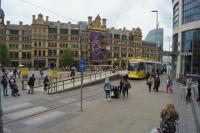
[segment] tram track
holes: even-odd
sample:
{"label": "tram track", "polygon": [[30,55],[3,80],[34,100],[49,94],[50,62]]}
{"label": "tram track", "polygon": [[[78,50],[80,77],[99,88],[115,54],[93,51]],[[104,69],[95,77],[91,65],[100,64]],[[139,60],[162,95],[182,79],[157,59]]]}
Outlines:
{"label": "tram track", "polygon": [[[47,113],[48,112],[49,112],[59,109],[63,107],[68,106],[81,101],[81,99],[77,99],[79,100],[75,100],[71,102],[64,104],[61,105],[56,107],[50,108],[47,109],[47,110],[31,115],[27,116],[14,120],[13,120],[6,122],[3,123],[4,126],[9,125],[16,122],[30,118],[36,116]],[[96,93],[92,95],[84,97],[82,100],[84,100],[94,97],[103,93],[104,93],[103,90],[101,91]],[[41,106],[45,104],[58,101],[63,99],[63,97],[61,98],[57,98],[59,99],[52,100],[48,102],[46,102],[42,104],[36,105],[39,106]],[[73,97],[81,94],[79,93],[75,93],[77,94],[74,94],[69,97],[66,98],[68,98]],[[101,88],[96,88],[93,90],[91,91],[95,91]],[[32,106],[35,107],[36,107],[36,106]],[[7,114],[9,114],[8,112]]]}

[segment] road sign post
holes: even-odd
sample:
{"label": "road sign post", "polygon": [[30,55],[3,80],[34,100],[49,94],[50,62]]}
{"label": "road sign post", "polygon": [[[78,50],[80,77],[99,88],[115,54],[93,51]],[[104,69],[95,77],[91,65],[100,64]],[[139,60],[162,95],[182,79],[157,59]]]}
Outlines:
{"label": "road sign post", "polygon": [[83,100],[82,96],[83,82],[83,72],[87,71],[86,70],[86,61],[84,60],[80,60],[79,63],[79,70],[81,73],[81,113],[82,111],[82,98]]}

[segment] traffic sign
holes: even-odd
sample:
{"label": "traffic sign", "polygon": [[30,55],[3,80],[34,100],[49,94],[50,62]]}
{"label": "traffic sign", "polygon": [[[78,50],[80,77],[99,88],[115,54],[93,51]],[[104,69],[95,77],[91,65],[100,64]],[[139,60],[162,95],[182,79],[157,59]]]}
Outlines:
{"label": "traffic sign", "polygon": [[57,78],[58,74],[58,71],[55,69],[50,71],[52,72],[50,74],[52,79],[53,78]]}
{"label": "traffic sign", "polygon": [[79,63],[79,68],[80,72],[85,72],[86,70],[86,61],[84,60],[80,60]]}
{"label": "traffic sign", "polygon": [[23,67],[22,69],[21,67],[21,75],[24,76],[28,76],[29,71],[27,67]]}

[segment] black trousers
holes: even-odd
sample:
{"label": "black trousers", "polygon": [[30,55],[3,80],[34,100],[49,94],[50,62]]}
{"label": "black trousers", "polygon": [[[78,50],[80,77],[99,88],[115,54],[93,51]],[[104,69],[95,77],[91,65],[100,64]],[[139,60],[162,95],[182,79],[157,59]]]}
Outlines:
{"label": "black trousers", "polygon": [[150,93],[151,91],[152,84],[148,84],[149,90]]}
{"label": "black trousers", "polygon": [[191,94],[192,96],[191,89],[190,87],[189,89],[187,89],[186,101],[188,101],[188,103],[191,99]]}
{"label": "black trousers", "polygon": [[123,88],[122,91],[123,99],[125,97],[125,93],[126,94],[128,98],[128,88],[126,87],[127,88]]}

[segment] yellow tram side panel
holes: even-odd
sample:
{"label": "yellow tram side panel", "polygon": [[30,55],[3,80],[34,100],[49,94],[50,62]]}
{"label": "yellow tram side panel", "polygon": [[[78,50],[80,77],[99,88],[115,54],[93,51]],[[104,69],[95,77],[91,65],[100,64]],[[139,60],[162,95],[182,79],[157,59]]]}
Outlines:
{"label": "yellow tram side panel", "polygon": [[141,79],[145,78],[144,70],[139,70],[141,71],[128,71],[128,78],[139,79]]}

